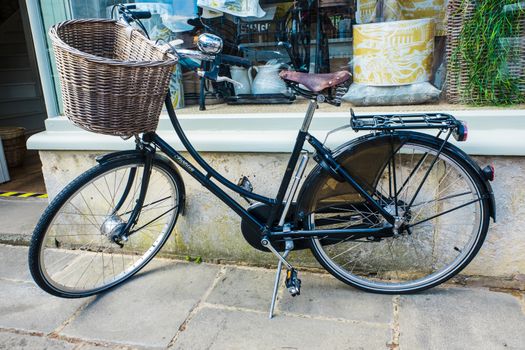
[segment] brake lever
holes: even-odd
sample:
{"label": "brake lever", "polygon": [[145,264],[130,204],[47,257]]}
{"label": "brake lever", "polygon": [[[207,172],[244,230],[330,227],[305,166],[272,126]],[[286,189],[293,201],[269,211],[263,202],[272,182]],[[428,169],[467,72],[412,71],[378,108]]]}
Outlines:
{"label": "brake lever", "polygon": [[244,86],[242,83],[225,76],[218,76],[217,78],[217,82],[221,82],[225,81],[230,83],[242,89]]}
{"label": "brake lever", "polygon": [[174,47],[182,45],[185,42],[181,39],[174,39],[176,40],[169,41],[167,44],[172,47]]}
{"label": "brake lever", "polygon": [[197,73],[199,77],[203,77],[212,81],[217,82],[228,82],[233,84],[240,88],[243,88],[244,86],[243,84],[237,81],[225,76],[219,76],[218,74],[218,70],[213,69],[215,70],[209,71],[198,70]]}
{"label": "brake lever", "polygon": [[[176,49],[178,50],[173,50],[182,58],[186,58],[195,59],[203,61],[213,61],[217,58],[215,56],[209,55],[197,50],[181,49]],[[173,46],[169,46],[172,47],[173,49]]]}

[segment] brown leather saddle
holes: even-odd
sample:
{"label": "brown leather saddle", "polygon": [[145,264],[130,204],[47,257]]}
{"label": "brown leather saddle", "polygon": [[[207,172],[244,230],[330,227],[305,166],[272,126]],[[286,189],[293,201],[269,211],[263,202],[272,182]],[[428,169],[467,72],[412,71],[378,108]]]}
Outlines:
{"label": "brown leather saddle", "polygon": [[350,79],[351,75],[348,71],[340,71],[332,73],[320,74],[313,74],[284,70],[279,74],[281,78],[287,82],[301,84],[314,93],[318,93],[328,88],[343,84]]}

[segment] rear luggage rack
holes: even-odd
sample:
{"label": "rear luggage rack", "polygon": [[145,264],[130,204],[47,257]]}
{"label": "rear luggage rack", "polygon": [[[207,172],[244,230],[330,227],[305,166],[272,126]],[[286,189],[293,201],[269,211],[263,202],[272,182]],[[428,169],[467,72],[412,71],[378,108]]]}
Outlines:
{"label": "rear luggage rack", "polygon": [[465,124],[456,119],[451,115],[443,113],[400,114],[389,114],[361,116],[356,116],[351,108],[351,126],[354,131],[367,130],[388,130],[411,129],[440,129],[442,130],[457,129]]}

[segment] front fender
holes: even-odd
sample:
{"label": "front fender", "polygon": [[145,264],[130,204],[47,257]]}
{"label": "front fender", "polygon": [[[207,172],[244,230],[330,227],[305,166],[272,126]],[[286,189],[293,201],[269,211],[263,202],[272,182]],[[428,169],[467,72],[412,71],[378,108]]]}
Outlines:
{"label": "front fender", "polygon": [[[177,178],[181,186],[180,187],[181,208],[180,212],[181,216],[185,214],[185,202],[186,198],[185,191],[185,186],[181,174],[179,170],[169,158],[160,154],[155,153],[155,162],[164,164],[166,166],[171,170],[173,175]],[[144,153],[139,150],[125,150],[111,153],[103,155],[97,157],[96,160],[99,164],[105,164],[110,162],[122,160],[124,159],[141,158],[145,157]]]}

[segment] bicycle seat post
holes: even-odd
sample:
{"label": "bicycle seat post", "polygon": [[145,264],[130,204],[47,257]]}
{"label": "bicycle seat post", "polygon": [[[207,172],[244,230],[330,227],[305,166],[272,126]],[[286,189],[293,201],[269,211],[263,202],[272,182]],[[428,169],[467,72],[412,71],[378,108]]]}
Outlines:
{"label": "bicycle seat post", "polygon": [[318,104],[316,100],[313,99],[309,101],[309,103],[308,108],[301,129],[302,132],[308,132],[308,131],[316,109],[317,109]]}

